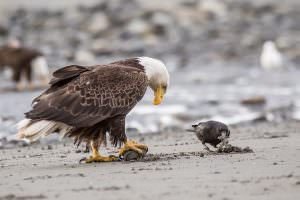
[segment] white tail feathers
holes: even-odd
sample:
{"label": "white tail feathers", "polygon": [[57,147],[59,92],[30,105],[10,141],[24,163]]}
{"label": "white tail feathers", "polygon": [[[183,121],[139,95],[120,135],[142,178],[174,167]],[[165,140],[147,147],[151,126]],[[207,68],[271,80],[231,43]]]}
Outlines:
{"label": "white tail feathers", "polygon": [[32,64],[33,73],[36,77],[41,78],[47,78],[49,75],[49,70],[47,62],[45,58],[46,57],[40,56],[36,58],[32,61],[31,66]]}
{"label": "white tail feathers", "polygon": [[27,139],[31,141],[34,141],[40,138],[40,137],[44,137],[56,131],[63,135],[67,133],[72,127],[67,125],[63,123],[53,121],[43,120],[34,122],[30,119],[24,119],[17,124],[18,134],[17,132],[17,137],[21,139]]}

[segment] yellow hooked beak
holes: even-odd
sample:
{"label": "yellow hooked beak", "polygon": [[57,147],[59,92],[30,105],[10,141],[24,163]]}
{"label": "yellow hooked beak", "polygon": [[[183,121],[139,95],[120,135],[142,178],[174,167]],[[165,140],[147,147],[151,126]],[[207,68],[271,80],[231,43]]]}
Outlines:
{"label": "yellow hooked beak", "polygon": [[162,88],[161,84],[158,88],[157,87],[154,93],[154,98],[153,103],[154,105],[158,105],[162,102],[165,92],[166,91]]}

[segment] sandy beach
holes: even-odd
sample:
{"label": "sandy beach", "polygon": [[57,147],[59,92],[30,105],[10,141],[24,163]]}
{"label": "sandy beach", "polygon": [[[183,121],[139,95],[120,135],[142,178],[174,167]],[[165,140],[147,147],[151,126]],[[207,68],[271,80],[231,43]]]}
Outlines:
{"label": "sandy beach", "polygon": [[[78,164],[79,159],[89,155],[80,151],[84,149],[80,147],[76,149],[71,142],[64,142],[48,145],[36,144],[27,147],[2,150],[0,162],[0,200],[17,199],[126,199],[269,199],[295,199],[299,198],[300,176],[300,161],[299,154],[300,148],[299,122],[291,122],[280,124],[260,123],[231,127],[232,133],[230,143],[237,146],[244,147],[248,146],[253,149],[255,153],[231,154],[225,154],[207,153],[196,138],[193,133],[168,133],[156,135],[136,136],[131,137],[149,145],[149,151],[147,155],[142,161],[86,164]],[[106,148],[106,153],[118,153],[111,148]]]}

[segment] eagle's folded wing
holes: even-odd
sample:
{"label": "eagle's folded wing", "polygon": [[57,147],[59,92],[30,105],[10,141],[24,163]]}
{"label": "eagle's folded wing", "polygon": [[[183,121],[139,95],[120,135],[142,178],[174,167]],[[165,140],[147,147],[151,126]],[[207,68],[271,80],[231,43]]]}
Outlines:
{"label": "eagle's folded wing", "polygon": [[128,67],[116,64],[110,64],[108,65],[95,66],[93,67],[69,66],[58,70],[53,74],[54,76],[50,83],[51,87],[33,101],[33,108],[30,112],[26,113],[26,117],[35,120],[49,120],[61,122],[71,126],[80,127],[86,127],[91,126],[106,119],[119,115],[126,115],[136,104],[143,96],[148,85],[148,81],[146,75],[143,70],[131,67]]}

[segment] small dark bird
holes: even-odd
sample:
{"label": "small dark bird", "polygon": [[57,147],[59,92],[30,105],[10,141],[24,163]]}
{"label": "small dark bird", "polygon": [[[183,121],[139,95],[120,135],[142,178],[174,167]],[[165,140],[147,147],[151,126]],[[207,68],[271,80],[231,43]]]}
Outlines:
{"label": "small dark bird", "polygon": [[209,121],[205,122],[201,122],[197,124],[193,125],[192,124],[193,130],[187,130],[195,133],[198,138],[202,143],[208,151],[210,151],[209,147],[205,144],[207,143],[217,148],[218,143],[219,144],[227,141],[226,139],[229,138],[230,134],[230,130],[229,130],[228,126],[223,123],[216,121]]}

